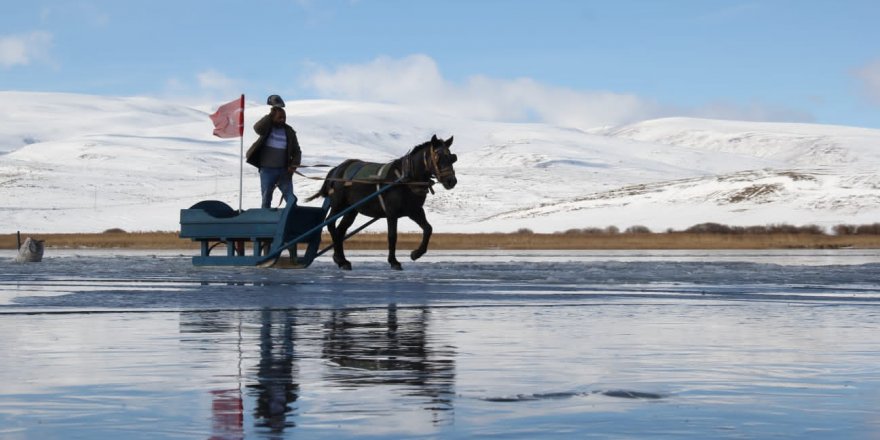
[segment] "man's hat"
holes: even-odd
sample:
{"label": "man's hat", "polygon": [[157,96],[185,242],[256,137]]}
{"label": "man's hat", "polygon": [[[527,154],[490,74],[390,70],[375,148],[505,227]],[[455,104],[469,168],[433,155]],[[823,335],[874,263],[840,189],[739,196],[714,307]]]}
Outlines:
{"label": "man's hat", "polygon": [[278,95],[270,95],[267,99],[267,104],[273,107],[284,108],[285,106],[284,102],[280,96]]}

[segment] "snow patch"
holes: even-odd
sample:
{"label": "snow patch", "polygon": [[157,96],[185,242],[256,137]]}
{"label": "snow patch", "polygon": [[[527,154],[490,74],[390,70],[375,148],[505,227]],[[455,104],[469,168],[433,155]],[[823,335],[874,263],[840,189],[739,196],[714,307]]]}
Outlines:
{"label": "snow patch", "polygon": [[[778,223],[832,225],[874,223],[880,215],[878,165],[880,161],[880,131],[853,127],[668,118],[588,131],[542,124],[476,121],[397,105],[324,100],[288,101],[288,120],[298,133],[305,165],[337,164],[350,157],[379,162],[394,160],[435,134],[444,138],[453,136],[458,186],[451,192],[438,188],[425,205],[436,232],[511,232],[525,227],[536,232],[556,232],[574,228],[643,225],[655,231],[682,229],[705,221],[745,226]],[[178,230],[179,210],[210,198],[238,207],[241,146],[238,139],[222,140],[214,137],[206,106],[188,106],[147,98],[129,98],[50,93],[0,92],[0,104],[8,114],[0,131],[0,222],[9,229],[36,232],[97,232],[117,227],[129,231]],[[243,165],[243,208],[257,207],[260,201],[257,169]],[[257,138],[249,127],[267,112],[266,105],[247,103],[244,149]],[[301,200],[317,191],[321,181],[296,177],[294,187]],[[300,171],[318,180],[328,169],[305,166]],[[417,231],[416,224],[403,220],[400,231]]]}

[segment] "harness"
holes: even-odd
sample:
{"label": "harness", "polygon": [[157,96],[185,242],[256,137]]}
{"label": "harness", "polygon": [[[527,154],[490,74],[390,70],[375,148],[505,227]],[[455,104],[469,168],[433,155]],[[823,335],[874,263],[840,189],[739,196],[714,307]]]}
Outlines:
{"label": "harness", "polygon": [[[434,194],[433,186],[436,182],[430,177],[435,177],[439,180],[454,174],[454,170],[451,166],[441,170],[439,163],[439,153],[432,143],[422,156],[421,161],[422,166],[429,176],[427,182],[399,182],[402,176],[412,176],[415,170],[416,162],[412,155],[412,151],[400,158],[401,170],[393,169],[394,161],[382,164],[366,162],[355,159],[349,159],[337,166],[324,178],[306,176],[297,170],[296,174],[311,180],[321,180],[327,182],[340,182],[347,187],[357,183],[375,185],[377,190],[383,185],[393,183],[408,186],[414,193],[424,195],[428,193]],[[383,197],[381,193],[378,197],[383,211],[387,212]],[[327,191],[328,196],[336,192],[332,184]],[[392,169],[397,179],[389,178]],[[311,167],[325,167],[328,165],[314,165]],[[299,167],[308,168],[309,166],[302,165]]]}
{"label": "harness", "polygon": [[[377,191],[385,184],[390,183],[387,178],[392,168],[394,161],[383,164],[364,162],[356,160],[348,160],[348,165],[343,167],[344,163],[340,165],[342,172],[342,178],[334,178],[331,180],[342,181],[344,186],[350,186],[357,182],[370,183],[374,183]],[[388,212],[385,204],[383,194],[379,194],[378,199],[383,211]],[[400,171],[394,170],[398,180],[401,176]],[[327,193],[332,193],[333,189],[332,186]]]}

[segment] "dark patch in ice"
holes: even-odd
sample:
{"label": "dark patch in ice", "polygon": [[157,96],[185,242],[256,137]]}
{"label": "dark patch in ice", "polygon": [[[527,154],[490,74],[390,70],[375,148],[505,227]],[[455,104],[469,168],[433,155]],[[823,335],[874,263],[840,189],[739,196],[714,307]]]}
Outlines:
{"label": "dark patch in ice", "polygon": [[633,399],[661,399],[665,397],[664,395],[654,393],[626,390],[607,390],[605,391],[599,391],[598,393],[611,397],[615,397]]}
{"label": "dark patch in ice", "polygon": [[565,399],[577,396],[589,395],[591,393],[561,392],[554,393],[521,394],[509,396],[491,397],[480,398],[482,400],[492,402],[516,402],[542,400]]}
{"label": "dark patch in ice", "polygon": [[656,393],[638,391],[617,389],[618,390],[598,390],[586,392],[558,392],[546,393],[518,394],[510,396],[489,397],[481,398],[481,400],[492,402],[518,402],[544,400],[549,400],[566,399],[576,397],[584,397],[592,395],[599,394],[611,397],[631,399],[645,399],[652,400],[661,399],[667,396]]}

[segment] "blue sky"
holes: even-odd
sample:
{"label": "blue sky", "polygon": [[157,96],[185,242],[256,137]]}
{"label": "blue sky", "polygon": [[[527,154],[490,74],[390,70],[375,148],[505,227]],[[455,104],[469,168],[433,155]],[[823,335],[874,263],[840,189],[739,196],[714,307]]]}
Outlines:
{"label": "blue sky", "polygon": [[255,102],[274,92],[288,99],[325,98],[380,101],[430,107],[483,119],[540,121],[586,127],[622,123],[662,116],[690,116],[775,121],[814,122],[880,128],[880,1],[713,0],[602,1],[548,0],[520,1],[323,0],[227,1],[221,0],[81,1],[3,1],[0,23],[0,90],[54,91],[123,96],[142,95],[181,100],[226,101],[243,92]]}

